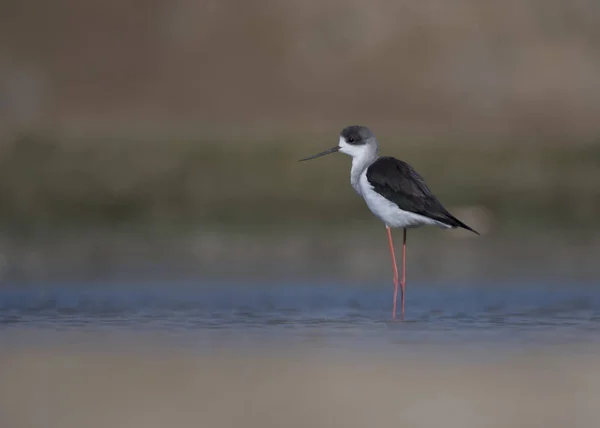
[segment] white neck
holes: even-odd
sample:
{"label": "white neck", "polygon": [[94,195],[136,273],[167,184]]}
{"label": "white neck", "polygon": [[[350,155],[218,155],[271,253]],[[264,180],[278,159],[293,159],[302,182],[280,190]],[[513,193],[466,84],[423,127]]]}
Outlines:
{"label": "white neck", "polygon": [[371,144],[373,145],[363,146],[361,150],[353,154],[351,172],[351,184],[354,189],[360,194],[359,180],[362,173],[379,157],[378,155],[377,144]]}

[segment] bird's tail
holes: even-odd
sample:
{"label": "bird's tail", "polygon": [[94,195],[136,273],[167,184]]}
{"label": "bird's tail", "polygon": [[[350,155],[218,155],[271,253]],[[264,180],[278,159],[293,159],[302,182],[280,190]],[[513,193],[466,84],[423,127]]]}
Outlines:
{"label": "bird's tail", "polygon": [[480,235],[480,233],[464,223],[453,216],[449,214],[448,213],[449,221],[450,219],[449,225],[454,228],[462,228],[474,233],[477,235]]}

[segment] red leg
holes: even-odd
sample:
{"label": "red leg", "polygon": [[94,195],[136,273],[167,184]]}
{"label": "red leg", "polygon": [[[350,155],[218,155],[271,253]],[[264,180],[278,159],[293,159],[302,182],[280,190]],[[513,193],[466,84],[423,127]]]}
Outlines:
{"label": "red leg", "polygon": [[[396,320],[396,311],[398,288],[398,272],[393,243],[391,229],[389,226],[386,226],[389,241],[390,251],[392,258],[394,277],[394,288],[393,305],[393,309],[392,318]],[[404,303],[403,292],[402,294],[402,316],[404,312],[403,309],[404,306],[403,301]]]}
{"label": "red leg", "polygon": [[401,292],[401,309],[402,319],[404,319],[405,297],[406,275],[406,248],[407,230],[405,227],[403,230],[403,246],[402,269]]}

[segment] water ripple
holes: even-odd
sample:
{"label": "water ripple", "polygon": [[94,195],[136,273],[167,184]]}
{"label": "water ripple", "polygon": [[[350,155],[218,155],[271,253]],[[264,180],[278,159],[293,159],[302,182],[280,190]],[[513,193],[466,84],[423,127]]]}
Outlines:
{"label": "water ripple", "polygon": [[403,322],[390,321],[391,297],[389,288],[370,287],[287,285],[264,287],[241,285],[177,288],[166,284],[158,287],[84,287],[5,288],[0,290],[0,333],[22,329],[54,330],[147,331],[182,334],[201,340],[213,332],[227,333],[232,340],[290,340],[299,339],[345,341],[370,346],[415,343],[502,344],[540,342],[600,341],[600,291],[597,287],[552,289],[548,287],[446,288],[412,287],[407,302],[407,319]]}

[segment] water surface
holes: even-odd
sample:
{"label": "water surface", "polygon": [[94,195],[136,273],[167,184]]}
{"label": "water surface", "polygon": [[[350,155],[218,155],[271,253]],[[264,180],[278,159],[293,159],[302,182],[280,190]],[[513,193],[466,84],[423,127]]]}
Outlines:
{"label": "water surface", "polygon": [[567,285],[561,286],[503,284],[491,287],[438,287],[414,284],[408,289],[406,321],[391,322],[391,291],[389,287],[336,284],[216,284],[210,285],[165,283],[152,285],[104,284],[68,286],[55,285],[0,288],[0,336],[6,341],[54,342],[60,332],[80,333],[78,340],[85,340],[92,333],[128,338],[145,335],[158,335],[183,345],[207,349],[229,346],[252,346],[281,343],[340,348],[398,348],[407,349],[407,345],[480,346],[520,347],[533,344],[600,343],[600,287]]}

